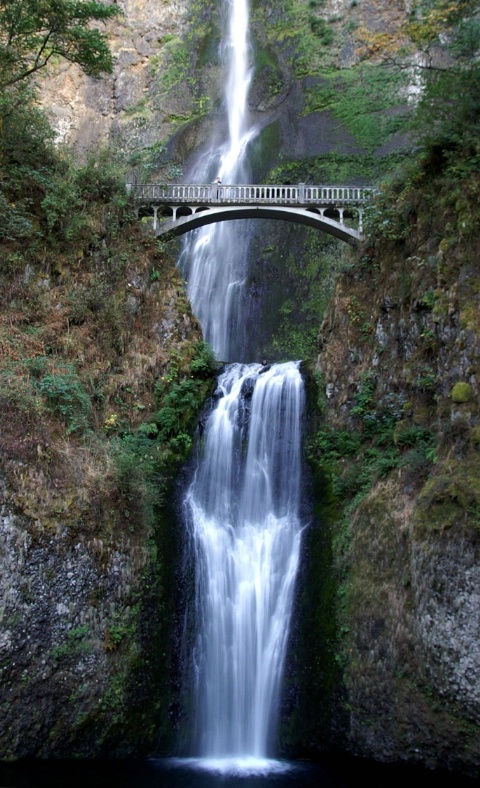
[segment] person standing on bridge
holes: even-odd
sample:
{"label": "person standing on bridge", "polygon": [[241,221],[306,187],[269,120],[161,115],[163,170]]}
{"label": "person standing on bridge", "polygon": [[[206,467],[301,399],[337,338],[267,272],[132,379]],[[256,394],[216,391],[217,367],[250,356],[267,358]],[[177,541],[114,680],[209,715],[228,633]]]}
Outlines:
{"label": "person standing on bridge", "polygon": [[215,188],[213,197],[215,198],[213,199],[218,199],[219,194],[218,193],[218,188],[221,183],[221,181],[220,176],[217,176],[213,182],[216,188]]}

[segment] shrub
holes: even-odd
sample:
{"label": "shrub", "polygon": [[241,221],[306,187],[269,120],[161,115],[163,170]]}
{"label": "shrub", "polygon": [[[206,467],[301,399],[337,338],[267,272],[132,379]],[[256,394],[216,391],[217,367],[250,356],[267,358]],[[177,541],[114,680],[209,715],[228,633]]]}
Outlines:
{"label": "shrub", "polygon": [[91,401],[81,381],[72,365],[65,365],[59,369],[41,374],[42,359],[35,359],[31,364],[32,370],[40,371],[40,378],[34,381],[34,387],[43,396],[51,410],[61,415],[67,426],[68,433],[86,429],[90,420],[92,409]]}

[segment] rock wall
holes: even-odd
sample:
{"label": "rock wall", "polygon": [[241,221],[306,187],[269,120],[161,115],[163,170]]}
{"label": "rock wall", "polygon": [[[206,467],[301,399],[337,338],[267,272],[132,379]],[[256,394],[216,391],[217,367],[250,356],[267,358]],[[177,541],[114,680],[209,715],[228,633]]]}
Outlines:
{"label": "rock wall", "polygon": [[121,146],[127,138],[130,148],[152,144],[167,137],[171,127],[166,118],[179,112],[176,106],[150,106],[157,68],[170,41],[179,37],[183,33],[188,4],[183,0],[169,0],[165,2],[146,3],[142,0],[117,0],[120,16],[107,25],[107,35],[114,58],[114,69],[111,76],[98,80],[86,77],[79,69],[63,62],[45,76],[41,84],[42,102],[47,110],[59,138],[74,144],[78,151],[85,151],[101,144],[107,145],[113,138]]}
{"label": "rock wall", "polygon": [[333,713],[333,729],[353,752],[382,760],[401,759],[478,774],[479,763],[480,686],[478,589],[480,456],[478,449],[480,344],[478,326],[478,277],[475,267],[479,243],[473,228],[479,200],[459,201],[461,194],[470,194],[472,183],[449,181],[438,161],[402,192],[406,202],[395,206],[389,240],[384,226],[361,253],[358,264],[340,280],[320,334],[321,347],[316,369],[321,381],[320,403],[324,415],[313,451],[314,465],[321,470],[319,481],[331,491],[322,513],[332,538],[337,601],[334,607],[338,626],[337,657],[342,664],[344,697]]}
{"label": "rock wall", "polygon": [[[188,453],[197,412],[210,386],[207,368],[195,371],[190,365],[201,343],[201,331],[189,308],[182,281],[175,268],[139,230],[134,218],[115,221],[113,204],[94,206],[95,226],[83,254],[64,241],[59,256],[45,244],[45,259],[37,261],[31,251],[27,266],[18,254],[2,267],[2,318],[0,329],[0,758],[37,757],[87,757],[151,753],[156,746],[171,747],[174,723],[170,715],[172,697],[176,570],[181,539],[168,505],[173,476]],[[164,408],[175,415],[175,396],[181,411],[166,431],[156,425]],[[185,389],[189,403],[180,402]]]}
{"label": "rock wall", "polygon": [[[53,533],[39,521],[32,522],[20,514],[13,514],[8,500],[9,492],[2,483],[4,501],[1,514],[1,555],[2,632],[0,650],[2,666],[2,687],[0,751],[3,757],[80,755],[87,756],[109,751],[107,740],[119,753],[144,744],[134,731],[127,732],[124,744],[112,732],[129,703],[128,697],[133,655],[126,656],[121,641],[130,639],[138,625],[135,607],[140,603],[138,584],[149,564],[148,548],[119,535],[106,540],[102,531],[73,534],[59,513]],[[147,687],[136,686],[136,705],[146,698]],[[39,489],[46,481],[39,477]]]}

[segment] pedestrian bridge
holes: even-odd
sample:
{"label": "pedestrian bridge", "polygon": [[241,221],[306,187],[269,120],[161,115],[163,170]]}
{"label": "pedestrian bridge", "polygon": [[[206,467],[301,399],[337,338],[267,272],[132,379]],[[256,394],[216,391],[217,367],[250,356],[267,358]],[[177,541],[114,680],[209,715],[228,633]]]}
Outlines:
{"label": "pedestrian bridge", "polygon": [[199,227],[226,220],[255,218],[290,221],[316,228],[354,245],[362,239],[364,207],[374,193],[372,189],[348,186],[282,185],[263,184],[251,185],[185,184],[168,185],[154,184],[142,185],[129,183],[126,190],[131,194],[138,218],[151,216],[153,220],[153,230],[157,236],[177,236]]}

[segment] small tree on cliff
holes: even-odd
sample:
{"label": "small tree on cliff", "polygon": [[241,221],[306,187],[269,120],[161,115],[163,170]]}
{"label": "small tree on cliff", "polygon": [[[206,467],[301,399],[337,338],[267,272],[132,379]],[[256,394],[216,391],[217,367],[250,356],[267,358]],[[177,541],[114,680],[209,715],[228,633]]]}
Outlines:
{"label": "small tree on cliff", "polygon": [[105,35],[90,24],[104,22],[118,14],[118,7],[93,0],[0,0],[0,91],[25,82],[30,77],[46,67],[55,55],[77,64],[89,75],[95,77],[112,71],[112,59]]}

